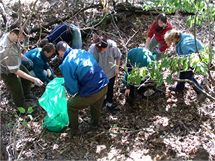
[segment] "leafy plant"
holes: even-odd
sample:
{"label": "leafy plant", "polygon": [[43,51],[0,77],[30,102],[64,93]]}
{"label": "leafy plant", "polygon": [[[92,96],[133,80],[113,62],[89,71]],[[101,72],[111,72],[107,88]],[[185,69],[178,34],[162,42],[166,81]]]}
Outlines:
{"label": "leafy plant", "polygon": [[[159,86],[165,81],[170,84],[173,83],[172,76],[173,74],[178,72],[182,70],[187,70],[191,67],[194,68],[194,72],[201,75],[205,75],[206,74],[208,69],[207,65],[209,61],[209,55],[207,52],[207,48],[206,50],[202,52],[199,54],[195,53],[187,56],[179,57],[164,57],[162,60],[158,61],[154,61],[146,67],[139,68],[135,67],[128,76],[128,83],[136,86],[140,85],[143,80],[147,77],[149,77],[158,84],[156,85]],[[169,70],[171,74],[170,74],[165,78],[164,79],[163,72],[167,70]]]}
{"label": "leafy plant", "polygon": [[24,117],[22,118],[18,116],[15,117],[18,117],[21,124],[26,127],[28,124],[30,118],[30,121],[33,120],[32,113],[34,112],[33,107],[28,107],[28,109],[26,109],[22,107],[18,107],[18,112],[23,115],[27,114],[27,117]]}

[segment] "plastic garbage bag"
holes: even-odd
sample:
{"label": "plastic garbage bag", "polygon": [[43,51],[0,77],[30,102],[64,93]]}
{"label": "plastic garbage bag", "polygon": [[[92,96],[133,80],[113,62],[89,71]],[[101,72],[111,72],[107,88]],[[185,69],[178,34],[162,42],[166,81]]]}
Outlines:
{"label": "plastic garbage bag", "polygon": [[64,79],[62,78],[55,78],[47,84],[45,91],[41,97],[39,99],[39,103],[42,108],[47,112],[47,114],[44,119],[43,124],[43,128],[45,128],[49,130],[50,131],[57,132],[61,132],[67,125],[68,127],[69,121],[67,109],[67,103],[65,89],[63,85],[64,83]]}

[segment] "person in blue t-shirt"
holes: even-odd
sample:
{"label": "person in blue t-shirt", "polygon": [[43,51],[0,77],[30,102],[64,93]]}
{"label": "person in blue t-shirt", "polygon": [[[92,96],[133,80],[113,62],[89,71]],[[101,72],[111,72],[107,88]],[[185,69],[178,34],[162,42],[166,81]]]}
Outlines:
{"label": "person in blue t-shirt", "polygon": [[100,110],[101,110],[104,99],[107,92],[108,79],[101,67],[98,64],[94,58],[93,54],[90,53],[84,50],[78,49],[73,49],[65,42],[61,41],[56,45],[56,49],[61,60],[63,61],[59,67],[63,76],[65,80],[65,87],[71,96],[68,101],[68,112],[70,120],[71,130],[71,134],[76,134],[78,130],[78,110],[89,107],[90,105],[91,117],[92,115],[91,122],[93,127],[97,126],[99,122]]}
{"label": "person in blue t-shirt", "polygon": [[[55,77],[55,76],[50,66],[49,65],[48,59],[49,59],[54,55],[55,51],[55,47],[52,43],[48,43],[42,48],[35,48],[30,50],[26,53],[24,55],[28,60],[32,62],[32,66],[30,67],[28,67],[31,74],[35,76],[44,82],[47,83]],[[23,65],[25,65],[25,62],[23,62]]]}
{"label": "person in blue t-shirt", "polygon": [[[154,83],[152,83],[152,85],[145,87],[135,88],[135,86],[131,84],[128,83],[127,78],[129,74],[132,71],[133,67],[137,67],[139,68],[144,67],[150,64],[151,62],[156,60],[156,53],[153,53],[146,48],[142,47],[137,47],[139,48],[134,48],[130,49],[128,53],[127,64],[128,73],[125,76],[125,86],[126,84],[125,96],[127,97],[126,100],[130,105],[134,105],[133,104],[135,97],[135,91],[136,89],[138,94],[144,95],[145,92],[150,90],[152,94],[155,92]],[[141,81],[144,82],[144,81],[145,80]]]}
{"label": "person in blue t-shirt", "polygon": [[[171,30],[165,34],[165,40],[168,46],[169,45],[175,45],[176,49],[176,52],[178,56],[184,56],[189,55],[193,53],[197,53],[204,48],[204,47],[201,41],[197,39],[191,34],[183,33],[177,30],[173,29]],[[199,94],[201,93],[199,89],[198,88],[202,89],[201,85],[200,85],[194,77],[194,73],[193,72],[192,67],[190,67],[191,69],[187,71],[181,71],[179,75],[179,79],[188,79],[192,81],[197,86],[194,86],[194,90]],[[178,82],[176,86],[177,87],[171,87],[168,89],[176,91],[180,91],[184,90],[185,86],[185,83],[183,82]]]}

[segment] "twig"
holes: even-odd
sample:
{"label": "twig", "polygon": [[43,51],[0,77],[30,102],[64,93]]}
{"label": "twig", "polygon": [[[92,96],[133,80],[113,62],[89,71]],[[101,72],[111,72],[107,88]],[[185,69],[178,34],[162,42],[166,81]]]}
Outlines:
{"label": "twig", "polygon": [[210,68],[212,64],[213,53],[212,52],[212,42],[211,29],[212,25],[211,24],[211,20],[212,20],[209,6],[209,2],[205,3],[207,4],[208,17],[209,31],[209,56],[208,71],[209,79],[212,81],[210,81],[213,85],[214,87],[215,85],[215,81],[211,74],[211,72]]}
{"label": "twig", "polygon": [[100,25],[109,14],[105,14],[107,15],[103,16],[103,18],[96,24],[92,26],[83,28],[80,30],[86,30],[93,29]]}
{"label": "twig", "polygon": [[10,151],[12,147],[11,148],[12,144],[11,144],[6,147],[6,151],[8,155],[8,161],[13,161],[14,160],[14,156],[12,155]]}
{"label": "twig", "polygon": [[15,160],[19,160],[19,159],[21,156],[23,151],[27,144],[27,143],[26,141],[22,148],[19,154],[18,155],[17,159]]}
{"label": "twig", "polygon": [[142,84],[141,83],[137,89],[139,90],[142,86],[143,87],[149,86],[145,84],[148,83],[150,79],[151,78],[147,78]]}
{"label": "twig", "polygon": [[133,36],[137,36],[135,35],[141,30],[136,31],[130,38],[129,36],[129,38],[125,44],[127,46],[130,41],[135,37]]}
{"label": "twig", "polygon": [[2,1],[2,0],[0,2],[0,6],[1,12],[0,13],[1,13],[5,26],[7,24],[7,20],[6,16],[7,18],[6,14],[5,7]]}

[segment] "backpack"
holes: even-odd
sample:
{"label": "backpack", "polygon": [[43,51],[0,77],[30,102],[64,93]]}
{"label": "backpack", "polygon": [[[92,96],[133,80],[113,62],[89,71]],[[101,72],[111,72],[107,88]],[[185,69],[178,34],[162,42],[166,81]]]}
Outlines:
{"label": "backpack", "polygon": [[82,40],[81,33],[79,27],[76,26],[72,24],[62,23],[54,28],[50,33],[47,38],[49,41],[50,42],[56,44],[60,41],[65,41],[71,48],[76,49],[80,49],[82,46]]}

